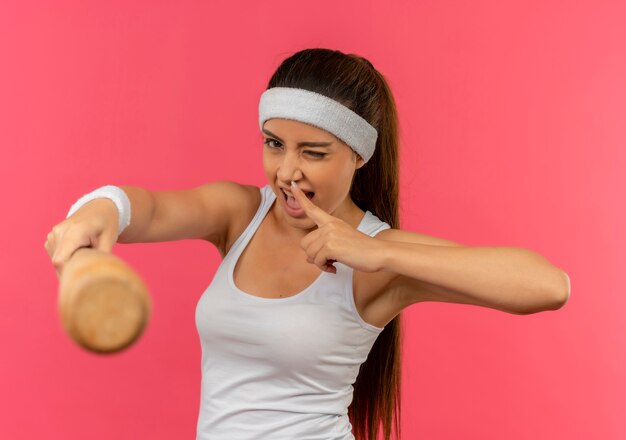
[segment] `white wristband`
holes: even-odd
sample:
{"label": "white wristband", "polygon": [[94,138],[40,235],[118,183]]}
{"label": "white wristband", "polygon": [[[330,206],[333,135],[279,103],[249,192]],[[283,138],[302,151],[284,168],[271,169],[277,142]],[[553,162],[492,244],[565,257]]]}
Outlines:
{"label": "white wristband", "polygon": [[118,237],[130,223],[131,215],[131,209],[130,200],[124,190],[114,185],[106,185],[84,195],[75,202],[71,207],[66,217],[67,219],[72,215],[81,207],[88,202],[98,198],[109,198],[116,204],[118,211]]}

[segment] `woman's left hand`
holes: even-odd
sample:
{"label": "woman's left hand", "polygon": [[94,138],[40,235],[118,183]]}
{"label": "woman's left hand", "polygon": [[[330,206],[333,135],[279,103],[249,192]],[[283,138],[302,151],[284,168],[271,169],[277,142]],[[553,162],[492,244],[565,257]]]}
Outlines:
{"label": "woman's left hand", "polygon": [[329,214],[317,206],[303,193],[301,189],[292,185],[292,193],[306,214],[310,218],[317,224],[318,228],[304,237],[300,243],[308,257],[307,261],[327,272],[336,273],[336,268],[331,263],[340,262],[354,269],[365,272],[375,272],[380,270],[382,250],[381,241],[361,232],[342,220]]}

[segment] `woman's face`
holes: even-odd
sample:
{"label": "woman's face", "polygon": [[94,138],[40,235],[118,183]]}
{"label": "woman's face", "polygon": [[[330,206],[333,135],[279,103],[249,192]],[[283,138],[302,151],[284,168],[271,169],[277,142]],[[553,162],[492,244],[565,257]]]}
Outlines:
{"label": "woman's face", "polygon": [[[263,165],[267,178],[277,197],[279,216],[292,227],[309,230],[316,227],[315,222],[306,216],[302,209],[290,209],[283,189],[291,190],[291,180],[295,180],[299,187],[307,193],[314,193],[310,200],[323,210],[346,221],[354,214],[356,206],[350,198],[349,193],[353,176],[356,170],[364,164],[364,160],[346,144],[329,132],[311,125],[297,121],[279,118],[271,118],[264,123],[262,131],[263,141]],[[307,143],[319,143],[324,145],[307,145]]]}

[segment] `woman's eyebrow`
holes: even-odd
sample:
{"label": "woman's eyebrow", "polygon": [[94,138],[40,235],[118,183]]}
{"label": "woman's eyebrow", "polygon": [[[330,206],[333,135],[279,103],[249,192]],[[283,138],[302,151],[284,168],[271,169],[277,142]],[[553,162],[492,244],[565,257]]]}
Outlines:
{"label": "woman's eyebrow", "polygon": [[[297,146],[300,147],[304,146],[321,147],[329,146],[333,144],[333,142],[316,142],[305,141],[301,142],[298,142]],[[261,130],[266,134],[275,138],[281,142],[285,142],[283,140],[268,130],[264,128]]]}

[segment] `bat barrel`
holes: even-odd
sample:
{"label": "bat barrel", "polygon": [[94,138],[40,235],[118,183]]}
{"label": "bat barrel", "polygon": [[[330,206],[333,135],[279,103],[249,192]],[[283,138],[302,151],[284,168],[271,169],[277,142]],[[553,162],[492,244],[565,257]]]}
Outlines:
{"label": "bat barrel", "polygon": [[59,277],[59,312],[64,329],[75,342],[84,348],[99,353],[108,353],[120,351],[135,342],[142,333],[149,320],[151,305],[147,287],[141,277],[117,256],[92,248],[83,247],[76,250],[64,267]]}

